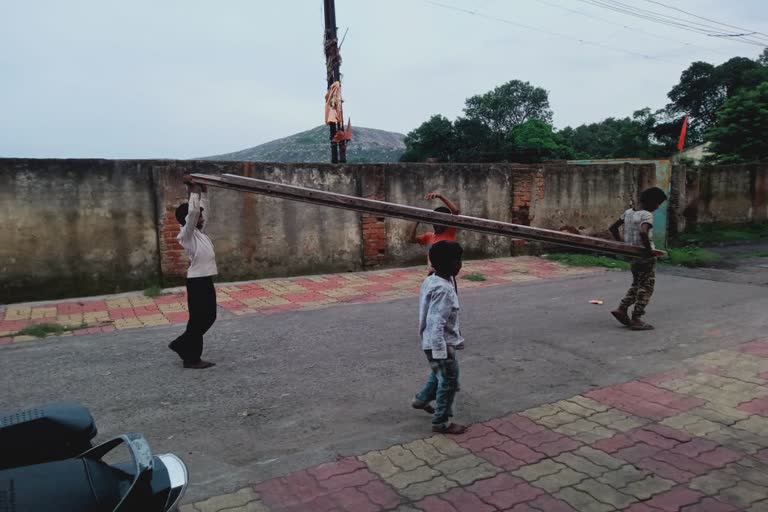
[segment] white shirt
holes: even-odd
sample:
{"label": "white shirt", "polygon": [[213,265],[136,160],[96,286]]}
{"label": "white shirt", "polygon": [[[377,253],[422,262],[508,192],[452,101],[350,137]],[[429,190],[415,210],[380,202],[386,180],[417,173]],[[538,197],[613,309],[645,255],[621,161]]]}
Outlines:
{"label": "white shirt", "polygon": [[653,228],[654,217],[652,213],[646,210],[641,210],[627,209],[622,217],[624,222],[624,242],[628,244],[642,247],[643,243],[640,235],[642,224],[649,224],[651,228],[648,233],[652,248],[655,249],[653,241],[652,226]]}
{"label": "white shirt", "polygon": [[[207,194],[191,193],[189,201],[189,208],[185,225],[181,229],[177,239],[185,250],[190,259],[190,266],[187,273],[187,278],[192,278],[212,276],[218,274],[212,241],[204,232],[210,211]],[[197,228],[198,221],[202,216],[203,222],[202,230]]]}
{"label": "white shirt", "polygon": [[460,334],[459,321],[459,301],[453,283],[434,274],[426,278],[422,285],[420,295],[420,327],[421,345],[423,350],[431,350],[433,359],[447,359],[447,345],[458,345],[464,341]]}

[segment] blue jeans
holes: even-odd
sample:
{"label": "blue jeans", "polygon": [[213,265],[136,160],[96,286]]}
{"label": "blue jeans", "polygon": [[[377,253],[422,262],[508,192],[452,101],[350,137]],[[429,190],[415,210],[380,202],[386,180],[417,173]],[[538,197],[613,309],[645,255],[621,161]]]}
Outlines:
{"label": "blue jeans", "polygon": [[449,358],[441,360],[432,359],[430,351],[426,351],[430,366],[431,372],[426,383],[420,392],[414,397],[419,401],[426,403],[436,401],[434,415],[432,421],[433,426],[446,426],[453,415],[453,403],[459,384],[459,364],[454,350],[450,349]]}

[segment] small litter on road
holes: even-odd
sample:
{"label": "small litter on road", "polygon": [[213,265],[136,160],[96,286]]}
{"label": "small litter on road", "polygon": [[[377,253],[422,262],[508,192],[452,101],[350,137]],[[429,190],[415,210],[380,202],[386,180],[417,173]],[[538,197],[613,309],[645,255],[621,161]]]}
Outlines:
{"label": "small litter on road", "polygon": [[603,305],[604,303],[604,301],[603,300],[593,299],[594,300],[590,300],[590,304],[599,305]]}

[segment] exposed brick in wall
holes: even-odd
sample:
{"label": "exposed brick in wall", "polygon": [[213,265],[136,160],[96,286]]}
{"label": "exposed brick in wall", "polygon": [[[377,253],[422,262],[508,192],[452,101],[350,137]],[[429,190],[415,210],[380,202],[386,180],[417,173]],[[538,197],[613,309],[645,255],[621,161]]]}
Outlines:
{"label": "exposed brick in wall", "polygon": [[[170,206],[165,208],[164,214],[160,220],[160,232],[159,247],[161,258],[161,269],[164,276],[171,277],[180,277],[185,275],[189,263],[182,247],[177,240],[177,236],[179,232],[179,225],[175,217],[175,210],[176,206]],[[180,199],[177,205],[184,201]]]}
{"label": "exposed brick in wall", "polygon": [[175,211],[178,206],[188,200],[186,188],[179,179],[166,179],[171,175],[184,173],[182,168],[176,169],[177,166],[166,166],[162,165],[154,167],[156,176],[163,176],[164,179],[156,180],[158,206],[158,247],[160,259],[160,269],[163,280],[167,283],[174,283],[185,276],[189,262],[184,250],[177,240],[180,228],[175,216]]}
{"label": "exposed brick in wall", "polygon": [[[512,201],[511,222],[517,224],[530,226],[534,218],[531,214],[535,202],[544,198],[544,183],[543,170],[518,171],[513,175],[512,184]],[[513,253],[524,252],[524,250],[530,243],[525,240],[517,239],[513,241]]]}
{"label": "exposed brick in wall", "polygon": [[[385,218],[369,214],[361,214],[363,245],[363,268],[374,268],[388,262],[386,229]],[[376,168],[369,171],[365,171],[361,174],[363,198],[379,200],[386,200],[385,179],[385,172],[383,168]]]}

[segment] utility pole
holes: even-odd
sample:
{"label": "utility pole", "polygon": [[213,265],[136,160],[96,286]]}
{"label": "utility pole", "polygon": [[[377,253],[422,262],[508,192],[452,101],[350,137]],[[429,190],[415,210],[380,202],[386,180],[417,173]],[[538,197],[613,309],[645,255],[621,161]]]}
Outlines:
{"label": "utility pole", "polygon": [[[326,60],[327,74],[327,84],[329,92],[333,83],[341,81],[340,67],[341,61],[338,44],[337,33],[335,7],[335,0],[324,0],[325,29],[324,40],[324,47]],[[344,121],[342,117],[337,123],[329,123],[330,130],[331,152],[331,163],[346,163],[346,140],[337,141],[336,136],[337,132],[344,129]],[[339,102],[341,102],[341,94],[339,93]]]}

